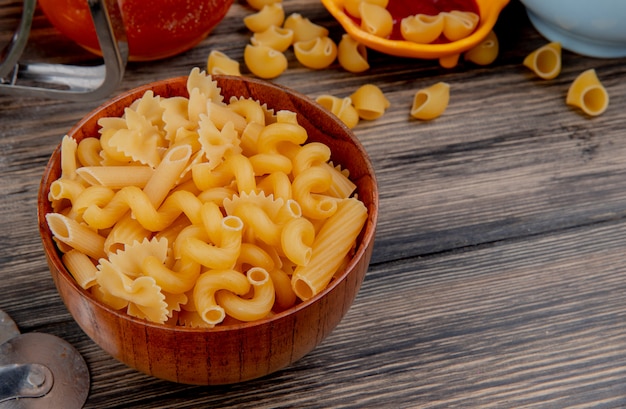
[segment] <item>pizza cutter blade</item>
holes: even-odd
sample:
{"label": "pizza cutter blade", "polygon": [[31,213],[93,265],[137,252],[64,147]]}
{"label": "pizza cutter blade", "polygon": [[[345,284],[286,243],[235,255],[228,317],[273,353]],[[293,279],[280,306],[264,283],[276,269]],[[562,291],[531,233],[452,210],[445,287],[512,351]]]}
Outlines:
{"label": "pizza cutter blade", "polygon": [[[30,333],[22,334],[18,333],[0,345],[0,409],[52,409],[56,408],[71,409],[78,409],[82,408],[88,396],[90,385],[90,377],[86,363],[80,354],[72,345],[60,338],[53,335],[42,333]],[[0,333],[6,337],[9,332],[4,330],[5,318],[0,325]]]}

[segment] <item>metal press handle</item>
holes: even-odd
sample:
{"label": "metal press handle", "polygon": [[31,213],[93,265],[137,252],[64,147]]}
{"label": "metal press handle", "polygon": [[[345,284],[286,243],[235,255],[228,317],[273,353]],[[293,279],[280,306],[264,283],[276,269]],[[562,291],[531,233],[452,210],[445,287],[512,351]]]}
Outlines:
{"label": "metal press handle", "polygon": [[4,365],[0,366],[0,403],[11,400],[26,398],[38,398],[47,394],[53,386],[53,375],[49,368],[40,364],[13,364],[9,365]]}
{"label": "metal press handle", "polygon": [[[16,95],[80,101],[89,101],[104,98],[111,94],[121,83],[128,58],[128,46],[123,28],[123,22],[119,21],[112,22],[112,19],[122,19],[117,1],[95,0],[86,0],[93,20],[103,59],[103,64],[96,66],[82,66],[42,63],[18,63],[19,59],[29,36],[36,0],[24,0],[22,20],[11,42],[5,52],[6,57],[0,66],[0,93]],[[23,85],[22,80],[39,85]],[[63,85],[66,89],[59,89]]]}

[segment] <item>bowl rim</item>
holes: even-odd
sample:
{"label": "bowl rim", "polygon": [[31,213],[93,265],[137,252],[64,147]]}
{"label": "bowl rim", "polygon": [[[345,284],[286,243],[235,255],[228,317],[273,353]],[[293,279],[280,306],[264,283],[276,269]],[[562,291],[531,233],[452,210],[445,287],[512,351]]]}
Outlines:
{"label": "bowl rim", "polygon": [[435,59],[454,55],[470,49],[477,45],[488,35],[495,25],[500,13],[510,0],[475,0],[480,16],[480,21],[477,29],[467,37],[460,40],[445,43],[429,44],[423,44],[402,40],[393,40],[376,36],[361,29],[350,16],[345,13],[342,6],[344,0],[320,0],[326,8],[341,25],[348,34],[358,41],[374,50],[399,57],[408,57],[426,59]]}
{"label": "bowl rim", "polygon": [[[226,332],[271,324],[316,304],[344,281],[374,243],[374,239],[378,216],[379,202],[378,186],[373,166],[369,155],[359,140],[350,129],[331,113],[306,95],[285,86],[256,78],[224,75],[211,75],[214,79],[243,81],[244,83],[255,84],[275,89],[311,105],[330,118],[343,129],[357,149],[367,169],[367,175],[371,182],[371,192],[372,198],[366,221],[359,235],[358,244],[351,258],[340,275],[334,278],[320,293],[289,308],[262,319],[248,322],[219,325],[212,328],[200,328],[156,323],[132,316],[122,311],[114,309],[95,298],[79,285],[64,265],[45,218],[51,208],[48,198],[49,187],[52,181],[50,176],[52,168],[60,168],[60,159],[61,143],[54,149],[47,163],[39,186],[37,200],[37,214],[40,236],[46,256],[58,271],[61,278],[78,292],[89,302],[94,304],[120,319],[160,330],[193,333],[209,333]],[[93,117],[98,115],[106,108],[128,99],[136,100],[145,92],[173,82],[186,82],[188,75],[159,80],[130,89],[106,101],[86,114],[68,131],[67,135],[72,135]]]}

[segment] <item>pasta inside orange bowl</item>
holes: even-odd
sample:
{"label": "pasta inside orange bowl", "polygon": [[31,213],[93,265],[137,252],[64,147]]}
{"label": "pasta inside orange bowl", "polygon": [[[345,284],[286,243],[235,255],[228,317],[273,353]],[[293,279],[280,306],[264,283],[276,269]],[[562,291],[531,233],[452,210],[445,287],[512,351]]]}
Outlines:
{"label": "pasta inside orange bowl", "polygon": [[[479,19],[477,26],[469,35],[454,41],[429,43],[425,44],[389,36],[383,37],[372,34],[362,28],[359,21],[352,16],[345,10],[344,0],[321,0],[326,9],[334,16],[348,34],[364,45],[372,49],[395,56],[425,59],[438,59],[443,67],[454,67],[457,63],[460,54],[477,46],[483,41],[492,30],[502,9],[508,4],[509,0],[475,0]],[[396,23],[399,26],[404,15],[395,17]]]}
{"label": "pasta inside orange bowl", "polygon": [[40,234],[53,279],[66,306],[81,328],[112,356],[145,373],[171,381],[194,384],[224,384],[256,378],[285,367],[313,349],[339,322],[357,293],[370,261],[377,214],[377,189],[371,164],[364,150],[349,129],[320,106],[293,91],[258,80],[225,76],[206,76],[195,68],[188,77],[165,80],[129,91],[92,112],[69,132],[52,156],[42,180],[38,204]]}

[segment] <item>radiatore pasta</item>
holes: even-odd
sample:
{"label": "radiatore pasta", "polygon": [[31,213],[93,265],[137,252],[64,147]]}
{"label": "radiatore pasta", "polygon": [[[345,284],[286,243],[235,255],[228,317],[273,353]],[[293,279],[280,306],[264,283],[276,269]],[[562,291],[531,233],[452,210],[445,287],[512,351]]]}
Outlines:
{"label": "radiatore pasta", "polygon": [[[258,101],[234,97],[225,102],[216,81],[196,68],[190,73],[187,84],[189,97],[163,98],[149,91],[128,107],[121,118],[100,118],[100,138],[85,138],[78,144],[71,137],[62,138],[62,176],[52,184],[49,196],[54,212],[45,216],[66,267],[80,286],[109,307],[152,322],[202,327],[262,319],[312,297],[323,290],[351,254],[367,216],[367,208],[354,196],[356,187],[345,170],[330,161],[330,149],[320,142],[308,142],[307,130],[298,124],[296,113],[285,111],[274,112]],[[154,149],[158,155],[147,153],[145,149]]]}

